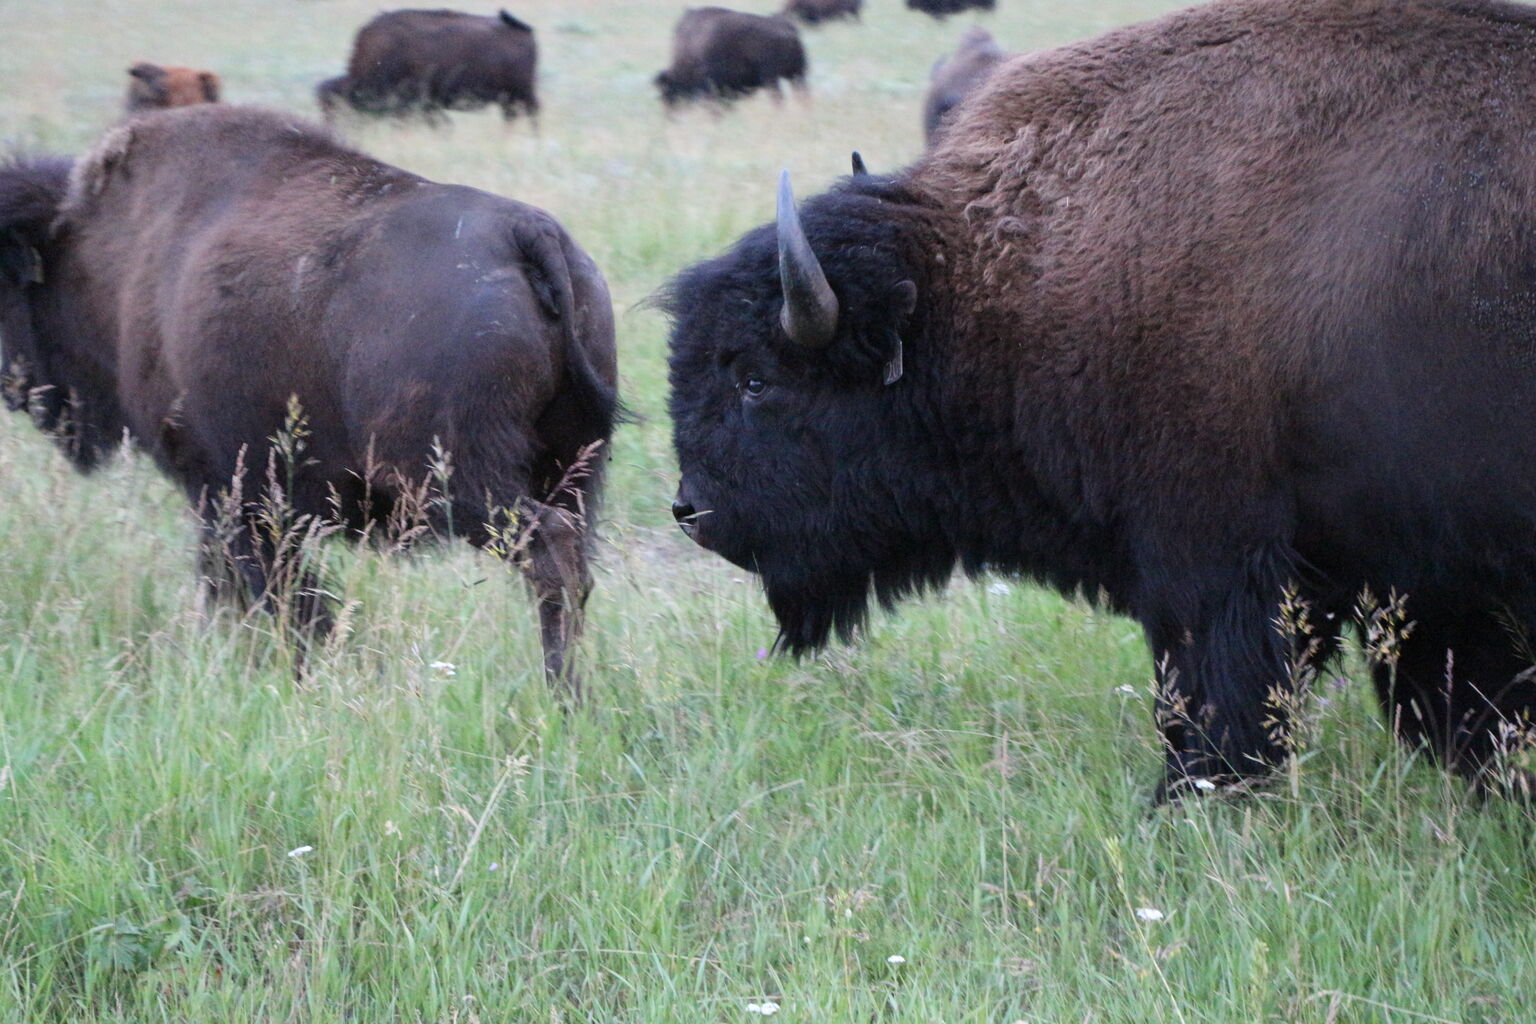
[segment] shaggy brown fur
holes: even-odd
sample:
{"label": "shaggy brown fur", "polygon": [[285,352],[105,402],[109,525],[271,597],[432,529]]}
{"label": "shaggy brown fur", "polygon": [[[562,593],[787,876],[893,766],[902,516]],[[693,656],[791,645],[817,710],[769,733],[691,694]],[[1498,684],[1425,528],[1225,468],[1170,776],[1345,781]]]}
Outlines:
{"label": "shaggy brown fur", "polygon": [[926,144],[932,147],[939,128],[952,109],[979,87],[1007,55],[997,45],[989,32],[979,26],[971,26],[962,36],[953,55],[936,63],[930,75],[930,87],[925,100],[923,122]]}
{"label": "shaggy brown fur", "polygon": [[127,71],[130,78],[126,98],[126,109],[130,114],[148,110],[220,102],[221,84],[218,75],[213,72],[178,66],[163,66],[141,61]]}
{"label": "shaggy brown fur", "polygon": [[698,98],[731,99],[742,96],[766,87],[777,97],[781,94],[780,80],[788,81],[796,90],[804,90],[808,63],[795,25],[784,15],[762,16],[716,7],[686,9],[674,27],[671,66],[658,74],[654,80],[666,105]]}
{"label": "shaggy brown fur", "polygon": [[[1536,713],[1528,653],[1536,612],[1536,262],[1536,11],[1492,0],[1224,0],[1082,43],[1009,60],[961,107],[931,153],[892,179],[853,179],[803,205],[805,228],[840,304],[837,336],[825,349],[798,349],[783,337],[771,226],[673,285],[672,407],[683,480],[677,512],[700,542],[760,572],[789,646],[802,650],[858,623],[870,595],[889,601],[962,567],[1019,571],[1105,600],[1143,624],[1161,685],[1159,720],[1169,744],[1167,782],[1262,773],[1284,757],[1289,705],[1273,701],[1320,664],[1364,591],[1405,594],[1413,630],[1375,680],[1393,730],[1475,777]],[[1312,642],[1274,627],[1288,588],[1310,603]],[[904,376],[885,388],[886,368],[904,350]],[[893,300],[915,284],[917,299],[908,318]]]}
{"label": "shaggy brown fur", "polygon": [[343,102],[361,113],[395,115],[418,113],[435,122],[445,111],[474,109],[494,103],[508,121],[520,114],[535,117],[540,109],[536,93],[537,44],[533,28],[503,9],[495,16],[479,16],[456,11],[407,9],[383,13],[372,19],[356,35],[346,75],[324,81],[317,88],[317,100],[327,117]]}
{"label": "shaggy brown fur", "polygon": [[[146,115],[110,132],[63,182],[55,164],[0,169],[0,265],[22,268],[0,279],[0,312],[7,363],[42,426],[61,432],[76,463],[87,469],[126,433],[144,447],[211,520],[211,498],[235,486],[248,502],[230,547],[251,593],[269,598],[275,554],[258,520],[269,457],[293,397],[308,423],[304,457],[278,474],[297,513],[337,519],[356,534],[389,518],[429,476],[437,444],[452,457],[453,474],[434,502],[434,525],[485,545],[508,515],[535,527],[526,560],[540,605],[549,675],[560,680],[588,587],[584,535],[594,507],[604,453],[599,450],[586,476],[561,484],[586,449],[606,443],[615,420],[615,353],[610,299],[601,274],[552,217],[534,208],[464,187],[433,183],[345,148],[310,123],[248,107],[204,106]],[[300,590],[298,618],[303,626],[326,619],[311,582]]]}

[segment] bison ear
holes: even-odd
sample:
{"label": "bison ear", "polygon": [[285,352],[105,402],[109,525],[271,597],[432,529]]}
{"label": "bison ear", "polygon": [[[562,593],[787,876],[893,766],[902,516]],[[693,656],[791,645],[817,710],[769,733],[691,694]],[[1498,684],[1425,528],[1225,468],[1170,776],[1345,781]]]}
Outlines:
{"label": "bison ear", "polygon": [[[908,280],[902,280],[892,289],[891,298],[892,305],[903,319],[911,314],[916,307],[917,289],[915,282]],[[885,366],[883,382],[886,386],[896,383],[904,374],[903,355],[903,343],[899,333],[892,331],[893,353]]]}
{"label": "bison ear", "polygon": [[199,77],[202,93],[206,101],[213,103],[219,102],[220,96],[220,81],[217,75],[211,72],[200,72]]}

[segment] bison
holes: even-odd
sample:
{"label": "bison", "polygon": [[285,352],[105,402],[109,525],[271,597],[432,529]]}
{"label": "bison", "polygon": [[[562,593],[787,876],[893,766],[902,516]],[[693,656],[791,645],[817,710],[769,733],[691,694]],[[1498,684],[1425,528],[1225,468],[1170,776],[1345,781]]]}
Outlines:
{"label": "bison", "polygon": [[1167,762],[1161,796],[1267,775],[1287,757],[1291,712],[1351,621],[1372,641],[1374,686],[1394,734],[1483,785],[1529,732],[1536,691],[1529,646],[1536,619],[1536,289],[1536,10],[1495,0],[1225,0],[1004,64],[918,162],[893,176],[854,175],[797,208],[783,179],[776,223],[749,232],[725,254],[682,272],[670,286],[670,402],[681,481],[673,513],[695,542],[760,575],[785,650],[806,653],[858,627],[872,596],[885,606],[963,570],[1014,572],[1102,602],[1140,622],[1152,655]]}
{"label": "bison", "polygon": [[936,63],[931,72],[929,90],[925,100],[923,122],[926,143],[932,147],[939,128],[952,109],[983,83],[1007,54],[998,47],[989,32],[979,26],[972,26],[962,35],[954,54]]}
{"label": "bison", "polygon": [[221,86],[219,76],[213,72],[178,66],[163,66],[147,62],[138,62],[128,69],[129,80],[125,105],[128,113],[133,114],[148,110],[220,102]]}
{"label": "bison", "polygon": [[798,90],[804,90],[807,61],[796,27],[783,15],[761,16],[715,7],[705,7],[686,10],[674,27],[672,66],[656,75],[655,83],[666,106],[697,98],[733,99],[767,86],[780,96],[780,79],[786,80]]}
{"label": "bison", "polygon": [[324,631],[329,619],[315,579],[278,564],[285,553],[270,510],[278,504],[361,537],[411,511],[436,530],[519,555],[537,597],[548,677],[574,687],[567,657],[590,585],[585,545],[617,409],[613,313],[604,277],[553,217],[535,208],[469,188],[431,182],[343,147],[316,125],[252,108],[202,106],[147,114],[113,130],[80,161],[19,161],[0,169],[0,328],[9,397],[59,440],[77,467],[88,471],[126,435],[143,447],[195,505],[251,599],[276,606],[283,571],[297,581],[287,605],[297,626]]}
{"label": "bison", "polygon": [[846,18],[859,19],[863,0],[788,0],[782,12],[787,17],[795,18],[811,25],[816,25],[822,22]]}
{"label": "bison", "polygon": [[534,118],[539,109],[535,86],[537,51],[533,28],[503,9],[496,17],[473,15],[450,10],[398,10],[378,15],[357,32],[346,75],[325,80],[316,88],[317,101],[328,118],[344,103],[361,113],[397,116],[418,113],[434,122],[446,111],[476,109],[493,103],[508,121],[523,113]]}
{"label": "bison", "polygon": [[907,8],[925,13],[941,20],[949,15],[963,12],[972,9],[991,11],[995,9],[996,0],[906,0]]}

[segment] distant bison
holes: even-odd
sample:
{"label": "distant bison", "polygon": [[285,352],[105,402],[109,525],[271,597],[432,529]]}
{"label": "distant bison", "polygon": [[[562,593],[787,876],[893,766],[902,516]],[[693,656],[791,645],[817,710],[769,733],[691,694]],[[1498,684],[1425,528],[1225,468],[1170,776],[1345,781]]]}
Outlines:
{"label": "distant bison", "polygon": [[941,19],[951,14],[959,13],[971,9],[990,11],[995,9],[996,0],[906,0],[906,6],[910,9],[920,11]]}
{"label": "distant bison", "polygon": [[924,108],[923,123],[926,142],[930,146],[934,143],[937,131],[951,110],[990,76],[994,69],[1008,55],[996,45],[989,31],[979,26],[971,26],[962,36],[954,54],[936,63],[931,73],[931,81]]}
{"label": "distant bison", "polygon": [[779,94],[781,78],[797,89],[804,89],[807,61],[796,27],[785,17],[748,14],[717,7],[705,7],[686,10],[674,28],[672,65],[654,79],[664,102],[670,106],[684,100],[708,97],[732,99],[766,87]]}
{"label": "distant bison", "polygon": [[127,73],[130,79],[127,90],[126,109],[131,113],[154,109],[188,106],[201,103],[214,103],[220,100],[221,85],[219,77],[215,72],[176,66],[163,66],[147,62],[133,64]]}
{"label": "distant bison", "polygon": [[783,11],[785,15],[813,25],[826,21],[848,18],[857,20],[860,16],[862,0],[788,0]]}
{"label": "distant bison", "polygon": [[504,10],[494,17],[473,15],[450,10],[401,10],[379,14],[357,33],[346,75],[324,81],[317,88],[317,100],[328,117],[343,103],[362,113],[385,115],[421,114],[434,121],[445,111],[468,110],[497,104],[507,120],[522,114],[536,115],[539,108],[535,87],[537,51],[533,28]]}
{"label": "distant bison", "polygon": [[1140,622],[1152,653],[1167,760],[1164,793],[1267,774],[1294,749],[1296,709],[1349,622],[1360,624],[1390,729],[1479,783],[1524,788],[1530,781],[1499,755],[1530,748],[1536,696],[1536,218],[1536,10],[1495,0],[1225,0],[1007,63],[962,107],[928,155],[895,176],[855,175],[797,209],[783,183],[777,222],[748,233],[729,253],[686,271],[671,285],[670,406],[682,476],[674,514],[697,543],[760,575],[788,651],[809,651],[861,624],[871,597],[886,605],[962,570],[1016,572],[1104,602]]}
{"label": "distant bison", "polygon": [[0,327],[9,397],[59,440],[78,468],[89,470],[127,434],[184,490],[251,597],[287,609],[298,627],[323,631],[330,621],[313,576],[289,564],[270,509],[279,496],[296,514],[335,524],[357,537],[409,514],[434,527],[520,556],[539,602],[546,671],[552,680],[570,680],[567,656],[590,585],[585,546],[616,408],[614,333],[609,293],[597,268],[548,213],[468,187],[436,184],[347,149],[302,120],[249,108],[203,106],[142,116],[115,130],[71,169],[67,161],[19,163],[0,169]]}

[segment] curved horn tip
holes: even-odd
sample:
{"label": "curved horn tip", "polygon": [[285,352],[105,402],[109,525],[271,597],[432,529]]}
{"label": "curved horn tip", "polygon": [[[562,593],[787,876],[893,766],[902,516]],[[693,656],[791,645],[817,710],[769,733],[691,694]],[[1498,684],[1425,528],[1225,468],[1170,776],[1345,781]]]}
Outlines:
{"label": "curved horn tip", "polygon": [[781,172],[777,201],[777,244],[780,281],[784,299],[781,315],[781,326],[791,341],[808,348],[820,348],[830,343],[837,330],[838,302],[806,237],[794,200],[788,169]]}
{"label": "curved horn tip", "polygon": [[860,152],[856,150],[852,152],[851,160],[853,176],[857,177],[868,176],[869,172]]}

